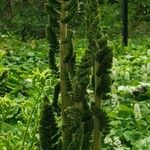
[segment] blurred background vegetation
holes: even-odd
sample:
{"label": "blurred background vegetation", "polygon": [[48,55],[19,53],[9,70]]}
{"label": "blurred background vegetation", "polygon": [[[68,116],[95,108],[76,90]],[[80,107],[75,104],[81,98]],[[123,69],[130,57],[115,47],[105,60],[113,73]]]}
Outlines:
{"label": "blurred background vegetation", "polygon": [[[45,11],[45,6],[46,0],[1,0],[0,3],[0,32],[3,33],[10,31],[18,35],[20,35],[23,41],[30,37],[35,38],[41,38],[45,37],[45,27],[47,23],[47,17]],[[150,27],[149,29],[150,21],[150,4],[149,0],[129,0],[129,36],[142,35],[146,33],[150,32]],[[110,38],[117,37],[121,34],[121,12],[122,8],[121,1],[119,0],[99,0],[100,7],[101,11],[101,16],[102,20],[101,25],[104,31],[108,34]]]}

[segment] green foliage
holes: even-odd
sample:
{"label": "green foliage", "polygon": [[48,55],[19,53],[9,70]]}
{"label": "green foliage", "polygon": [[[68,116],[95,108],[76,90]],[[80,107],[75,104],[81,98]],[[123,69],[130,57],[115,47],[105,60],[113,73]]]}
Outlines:
{"label": "green foliage", "polygon": [[27,43],[22,42],[16,37],[8,35],[1,35],[0,54],[1,59],[0,64],[0,73],[2,78],[0,89],[0,121],[0,149],[20,149],[23,145],[23,149],[38,149],[39,145],[38,125],[41,107],[41,98],[47,94],[52,93],[53,87],[56,83],[56,79],[50,73],[48,66],[46,53],[47,53],[48,46],[46,42],[42,40],[36,41],[32,40]]}
{"label": "green foliage", "polygon": [[42,1],[39,3],[38,3],[35,1],[30,1],[26,2],[21,0],[17,1],[14,1],[12,4],[12,12],[14,15],[12,18],[11,25],[12,23],[12,30],[16,33],[21,35],[22,39],[22,40],[26,40],[29,36],[33,36],[38,38],[39,37],[44,37],[44,30],[43,30],[46,23],[46,15],[44,11],[44,2]]}
{"label": "green foliage", "polygon": [[[45,3],[47,2],[46,0],[42,0],[37,2],[36,0],[29,1],[26,3],[22,1],[24,0],[14,0],[11,4],[12,8],[8,8],[7,4],[4,0],[0,0],[0,18],[1,16],[0,25],[0,31],[4,33],[5,33],[6,30],[15,32],[15,33],[20,35],[24,36],[25,40],[29,37],[34,37],[41,38],[45,37],[44,27],[48,22],[46,12],[44,11]],[[105,32],[109,35],[110,38],[113,37],[120,35],[120,30],[121,26],[120,21],[120,16],[121,5],[119,1],[117,0],[99,0],[97,1],[101,4],[99,6],[101,10],[101,16],[102,20],[100,23],[103,30]],[[144,22],[149,22],[149,13],[150,7],[149,0],[141,0],[143,1],[137,0],[129,0],[129,27],[131,32],[130,34],[137,34],[137,30],[136,32],[131,29],[134,29],[139,25]],[[74,13],[75,17],[74,17],[76,21],[75,20],[73,24],[74,28],[79,29],[79,31],[77,31],[80,36],[84,37],[85,33],[84,31],[85,27],[84,19],[86,5],[84,5],[84,1],[80,0],[78,4],[78,12]],[[70,9],[75,5],[77,1],[72,0],[68,0],[66,5],[64,9],[66,9],[66,10]],[[55,5],[58,11],[60,9],[59,2],[55,1]],[[140,31],[144,29],[140,28],[139,28]],[[54,1],[50,1],[50,3],[53,3]],[[146,30],[145,33],[147,32]]]}
{"label": "green foliage", "polygon": [[[146,109],[149,109],[149,102],[150,98],[146,92],[149,88],[149,67],[149,43],[148,45],[149,38],[145,37],[143,41],[140,37],[140,39],[131,40],[128,47],[122,49],[123,51],[119,54],[118,54],[121,48],[119,45],[115,46],[116,41],[112,44],[116,47],[114,52],[115,56],[112,71],[112,78],[114,81],[112,88],[112,99],[111,101],[112,107],[108,109],[109,111],[108,115],[111,119],[111,124],[110,122],[111,127],[110,134],[105,137],[104,141],[106,149],[110,148],[115,149],[119,148],[126,149],[149,149],[149,142],[146,140],[149,135],[149,117],[147,116],[150,112]],[[145,87],[146,91],[142,88]],[[144,145],[146,141],[147,145]]]}
{"label": "green foliage", "polygon": [[[104,149],[113,149],[111,150],[123,149],[127,150],[132,149],[134,150],[139,149],[149,150],[150,141],[149,143],[150,113],[149,114],[150,102],[150,87],[149,89],[150,74],[149,70],[150,41],[149,37],[136,37],[136,39],[129,39],[129,47],[123,48],[120,44],[120,40],[108,41],[107,37],[98,33],[95,37],[90,33],[96,28],[92,27],[90,29],[89,35],[92,39],[90,42],[85,39],[80,39],[84,36],[78,37],[75,32],[74,38],[70,38],[67,42],[71,45],[68,46],[69,52],[65,58],[67,63],[71,63],[75,51],[77,56],[76,71],[77,78],[72,78],[68,72],[66,69],[66,80],[68,83],[67,87],[71,98],[73,93],[73,106],[66,108],[65,113],[68,123],[62,129],[72,134],[72,137],[69,148],[72,149],[78,149],[81,145],[82,140],[82,150],[90,150],[92,144],[93,118],[92,120],[93,114],[99,118],[101,123],[104,121],[100,129],[104,134],[102,138]],[[59,84],[55,77],[49,70],[47,52],[49,45],[45,40],[29,40],[25,43],[21,42],[19,38],[12,36],[8,33],[7,35],[1,35],[0,44],[0,130],[0,149],[27,149],[36,150],[40,148],[38,127],[43,97],[48,96],[55,109],[59,110],[58,104],[61,106],[58,101],[59,89]],[[90,69],[93,64],[93,59],[96,52],[93,46],[95,38],[98,38],[97,43],[101,49],[97,52],[96,59],[99,63],[104,63],[99,68],[97,75],[102,77],[101,84],[97,93],[106,92],[110,92],[110,76],[105,73],[110,73],[112,54],[111,49],[105,45],[111,45],[113,48],[114,58],[112,72],[112,81],[113,81],[111,98],[110,101],[103,101],[103,105],[105,106],[105,111],[94,108],[96,111],[92,111],[89,107],[89,102],[93,101],[93,92],[89,83],[91,76],[93,70]],[[103,29],[108,29],[107,33],[110,35],[114,32],[118,33],[119,30],[118,15],[119,6],[114,4],[113,6],[104,5],[101,7],[103,20],[107,20],[100,23]],[[36,24],[35,30],[46,24],[43,19],[40,24],[31,19],[35,13],[31,14],[34,9],[31,9],[37,5],[32,5],[31,1],[29,7],[24,7],[30,9],[24,13],[25,10],[18,14],[21,10],[14,10],[18,15],[14,17],[17,19],[13,21],[20,32],[26,23],[30,26],[26,27],[33,32],[32,24]],[[54,52],[58,52],[59,47],[58,44],[57,36],[53,35],[57,38],[50,37],[52,44],[54,50],[51,55],[52,57]],[[83,110],[81,111],[74,106],[74,102],[80,102],[80,98],[83,104]],[[61,127],[61,122],[58,115],[55,120],[57,125]],[[53,137],[60,148],[61,150],[61,140],[58,140]],[[105,61],[102,59],[110,55],[110,62]],[[65,9],[68,10],[70,4],[68,3]],[[58,10],[60,5],[55,4]],[[53,22],[55,27],[58,28],[57,24]],[[108,125],[112,128],[109,132],[105,132],[110,129]],[[47,109],[48,112],[52,110],[51,105],[49,110]],[[91,12],[96,9],[91,8]],[[70,29],[75,28],[70,25]],[[107,28],[109,24],[112,28]],[[47,116],[49,120],[53,118]],[[130,5],[132,9],[134,5]],[[39,17],[41,16],[37,10]],[[73,18],[69,21],[73,22]],[[69,83],[73,81],[73,85]],[[0,5],[1,9],[4,6]],[[134,14],[131,14],[132,19]],[[30,16],[23,16],[27,14]],[[78,86],[78,80],[80,84]]]}
{"label": "green foliage", "polygon": [[[35,102],[37,103],[35,111],[32,117],[24,147],[26,149],[39,149],[39,142],[38,125],[41,108],[41,104],[37,102],[37,98],[43,88],[41,85],[45,84],[44,91],[41,95],[42,97],[46,94],[50,95],[49,99],[53,100],[53,87],[57,82],[54,76],[49,72],[46,54],[47,53],[48,45],[44,40],[30,41],[27,43],[20,42],[19,39],[13,36],[3,35],[1,39],[0,50],[1,48],[0,55],[1,60],[0,63],[0,75],[7,69],[7,76],[2,81],[1,91],[0,106],[0,134],[1,132],[0,141],[0,149],[6,148],[17,149],[21,148],[23,134],[24,134]],[[110,134],[103,138],[104,142],[103,148],[108,149],[112,148],[112,149],[116,150],[119,146],[125,149],[136,149],[138,148],[149,149],[149,142],[148,138],[150,133],[149,132],[150,117],[149,110],[149,97],[146,92],[140,94],[147,94],[146,98],[139,94],[135,97],[132,93],[140,87],[146,84],[146,88],[149,84],[149,55],[150,41],[149,37],[146,37],[129,41],[129,47],[123,48],[119,45],[120,41],[112,41],[111,44],[114,50],[114,58],[112,72],[112,78],[113,80],[111,106],[108,102],[104,102],[107,113],[111,121],[110,123],[111,127]],[[86,103],[83,103],[84,110],[83,115],[84,134],[83,135],[84,140],[83,149],[87,149],[92,141],[91,133],[93,129],[91,122],[92,117],[87,104],[88,101],[93,101],[93,93],[89,93],[90,88],[88,85],[88,94],[90,99],[86,99]],[[77,44],[75,48],[78,49],[77,54],[77,60],[81,60],[81,54],[83,54],[87,43],[84,39],[80,41],[82,42],[76,41]],[[59,117],[56,118],[59,125],[60,125]],[[142,119],[138,113],[139,108]],[[116,142],[120,142],[121,144],[116,145]],[[139,107],[135,107],[138,103]],[[136,120],[138,116],[139,120]]]}

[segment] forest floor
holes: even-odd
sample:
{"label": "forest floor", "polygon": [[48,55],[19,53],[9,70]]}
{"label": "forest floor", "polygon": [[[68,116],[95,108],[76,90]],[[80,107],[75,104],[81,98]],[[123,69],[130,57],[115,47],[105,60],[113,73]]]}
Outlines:
{"label": "forest floor", "polygon": [[[17,36],[9,35],[0,35],[0,109],[0,149],[5,150],[16,150],[25,145],[25,150],[34,150],[38,149],[39,145],[38,125],[42,99],[45,94],[49,95],[49,99],[52,99],[53,88],[57,79],[50,72],[48,64],[48,43],[44,40],[30,40],[26,42],[21,42]],[[111,129],[110,134],[105,137],[104,142],[104,150],[114,149],[115,150],[150,150],[150,74],[150,37],[144,36],[129,39],[129,46],[124,48],[121,44],[121,39],[111,41],[108,43],[112,46],[114,53],[112,76],[113,81],[112,90],[112,99],[108,102],[104,103],[104,106],[111,120]],[[84,40],[77,42],[76,50],[80,50],[78,56],[84,48],[84,44],[80,43]]]}

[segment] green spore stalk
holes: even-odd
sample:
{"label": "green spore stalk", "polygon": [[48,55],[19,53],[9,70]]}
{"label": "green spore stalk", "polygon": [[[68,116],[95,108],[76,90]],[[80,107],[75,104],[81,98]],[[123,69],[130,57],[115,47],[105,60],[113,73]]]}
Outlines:
{"label": "green spore stalk", "polygon": [[58,72],[59,69],[58,68],[56,64],[56,53],[60,52],[59,51],[59,42],[58,37],[59,29],[59,25],[58,21],[60,16],[59,15],[58,10],[60,6],[59,2],[55,0],[49,0],[47,4],[46,2],[45,8],[47,13],[48,19],[48,24],[46,28],[46,34],[47,40],[49,44],[49,63],[50,69],[54,72]]}
{"label": "green spore stalk", "polygon": [[42,109],[40,123],[39,128],[40,142],[40,146],[42,150],[47,150],[51,149],[52,150],[56,150],[57,148],[57,142],[60,136],[59,132],[55,118],[53,111],[53,109],[49,102],[47,98],[46,98],[43,103],[43,107]]}

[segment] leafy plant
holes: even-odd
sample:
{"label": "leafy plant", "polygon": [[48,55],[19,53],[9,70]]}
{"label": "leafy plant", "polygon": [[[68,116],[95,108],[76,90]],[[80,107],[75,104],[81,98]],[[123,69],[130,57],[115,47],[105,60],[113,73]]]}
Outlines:
{"label": "leafy plant", "polygon": [[[65,75],[65,80],[71,82],[67,82],[68,106],[64,109],[65,125],[62,125],[62,121],[60,116],[62,107],[60,92],[59,68],[59,50],[55,53],[58,72],[49,70],[48,58],[47,54],[50,49],[50,43],[44,39],[40,40],[31,40],[27,39],[26,43],[21,41],[19,36],[15,36],[10,33],[5,34],[0,34],[0,118],[0,149],[16,149],[35,150],[40,149],[41,142],[39,132],[39,127],[43,126],[40,120],[42,117],[43,107],[45,104],[49,107],[48,111],[54,116],[47,119],[52,120],[57,123],[59,130],[47,140],[55,139],[53,143],[60,150],[63,143],[62,135],[56,133],[66,133],[70,135],[70,142],[67,147],[70,149],[84,149],[89,150],[93,149],[93,134],[94,122],[93,116],[99,119],[100,125],[99,131],[102,132],[101,139],[101,145],[104,150],[112,149],[113,150],[122,149],[126,150],[133,149],[149,149],[149,140],[150,116],[149,112],[150,106],[149,100],[150,100],[149,90],[150,72],[149,73],[150,38],[146,35],[142,37],[137,34],[133,40],[133,36],[129,36],[129,45],[125,49],[121,45],[121,40],[118,35],[113,38],[112,31],[118,34],[119,28],[119,21],[115,21],[118,14],[119,3],[111,5],[101,5],[101,16],[103,21],[99,23],[98,19],[100,16],[99,11],[91,11],[87,16],[94,16],[97,12],[97,18],[84,17],[89,5],[79,2],[78,7],[78,13],[67,23],[68,29],[66,44],[68,49],[64,57],[64,63],[68,65]],[[108,94],[103,93],[102,105],[102,109],[97,108],[94,102],[94,90],[95,85],[94,80],[94,71],[93,67],[95,56],[100,51],[99,56],[103,59],[102,50],[106,50],[108,46],[113,48],[113,53],[114,57],[111,72],[112,84],[111,88],[112,92]],[[112,40],[108,41],[105,35],[97,31],[97,27],[101,26],[103,32],[106,29]],[[99,51],[94,47],[95,40],[98,46],[104,40],[107,46]],[[130,22],[133,19],[132,2],[130,2]],[[94,27],[86,26],[88,18],[90,20],[88,25],[98,21]],[[49,100],[47,102],[43,101],[46,96]],[[76,27],[78,22],[78,26],[81,20],[82,22],[81,26]],[[56,33],[59,39],[59,28]],[[98,73],[96,70],[97,75],[101,75],[101,69]],[[96,56],[98,63],[102,62]],[[51,120],[47,125],[53,125]],[[112,28],[107,28],[112,23]],[[105,90],[103,85],[101,90]],[[89,34],[86,30],[89,29]],[[132,33],[135,33],[135,28]],[[142,30],[143,26],[138,32]],[[76,21],[80,18],[80,21]],[[104,100],[106,98],[110,100]],[[95,31],[93,35],[93,30]]]}

